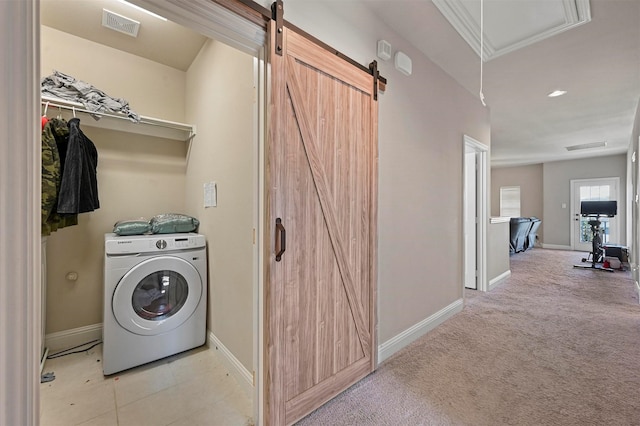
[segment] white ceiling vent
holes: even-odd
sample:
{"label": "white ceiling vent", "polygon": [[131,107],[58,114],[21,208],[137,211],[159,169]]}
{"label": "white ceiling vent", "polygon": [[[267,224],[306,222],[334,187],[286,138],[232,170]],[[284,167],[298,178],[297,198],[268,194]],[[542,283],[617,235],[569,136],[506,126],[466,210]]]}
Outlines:
{"label": "white ceiling vent", "polygon": [[129,35],[136,38],[140,27],[140,22],[134,20],[105,9],[103,9],[102,25],[113,30]]}
{"label": "white ceiling vent", "polygon": [[603,148],[607,146],[607,142],[605,141],[601,141],[603,142],[597,142],[581,144],[570,146],[565,147],[567,151],[572,151],[586,149],[599,148]]}

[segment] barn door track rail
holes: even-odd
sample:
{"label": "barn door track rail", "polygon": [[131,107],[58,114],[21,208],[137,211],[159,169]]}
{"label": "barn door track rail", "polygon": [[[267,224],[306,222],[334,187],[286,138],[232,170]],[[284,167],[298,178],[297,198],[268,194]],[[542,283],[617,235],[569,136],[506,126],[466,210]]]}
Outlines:
{"label": "barn door track rail", "polygon": [[377,61],[372,61],[368,67],[364,66],[299,28],[284,19],[284,5],[283,0],[276,0],[271,6],[271,10],[265,8],[252,0],[213,0],[217,3],[255,23],[256,24],[265,26],[267,21],[272,20],[276,22],[277,33],[276,34],[276,54],[282,55],[283,50],[282,39],[284,26],[294,31],[354,66],[373,76],[374,80],[374,100],[377,100],[379,92],[384,92],[387,84],[387,79],[380,75],[377,65]]}

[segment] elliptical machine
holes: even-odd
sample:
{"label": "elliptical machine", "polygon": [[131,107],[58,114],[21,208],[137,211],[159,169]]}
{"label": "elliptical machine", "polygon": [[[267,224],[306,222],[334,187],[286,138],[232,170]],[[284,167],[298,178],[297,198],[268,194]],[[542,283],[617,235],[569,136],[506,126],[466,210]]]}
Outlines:
{"label": "elliptical machine", "polygon": [[603,262],[604,252],[602,248],[602,230],[600,226],[602,222],[599,220],[601,216],[614,217],[617,213],[617,201],[583,201],[581,204],[581,216],[593,218],[587,222],[590,225],[592,234],[592,250],[586,258],[582,258],[582,262],[587,262],[591,257],[591,265],[585,265],[577,264],[573,267],[582,268],[587,268],[611,272],[615,272],[613,268],[604,267],[602,264]]}

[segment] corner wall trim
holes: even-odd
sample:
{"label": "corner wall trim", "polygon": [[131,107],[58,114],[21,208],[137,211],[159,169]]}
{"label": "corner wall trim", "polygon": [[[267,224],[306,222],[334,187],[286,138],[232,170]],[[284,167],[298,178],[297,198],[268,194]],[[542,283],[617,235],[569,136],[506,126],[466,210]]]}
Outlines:
{"label": "corner wall trim", "polygon": [[456,314],[462,311],[464,303],[463,299],[459,299],[432,315],[409,328],[378,346],[378,365],[391,356],[417,339],[430,331]]}
{"label": "corner wall trim", "polygon": [[253,376],[233,354],[215,335],[212,331],[207,330],[208,342],[211,349],[219,351],[219,352],[226,367],[236,380],[249,399],[249,400],[253,400]]}
{"label": "corner wall trim", "polygon": [[547,249],[562,250],[566,250],[571,251],[574,249],[569,245],[565,245],[547,244],[543,243],[542,248]]}
{"label": "corner wall trim", "polygon": [[51,352],[67,349],[93,340],[102,339],[102,334],[103,324],[100,323],[90,325],[62,331],[48,334],[45,337],[45,345],[49,350]]}
{"label": "corner wall trim", "polygon": [[511,275],[511,271],[507,270],[501,274],[496,277],[495,277],[489,281],[489,291],[493,289],[496,286],[503,280],[507,278]]}

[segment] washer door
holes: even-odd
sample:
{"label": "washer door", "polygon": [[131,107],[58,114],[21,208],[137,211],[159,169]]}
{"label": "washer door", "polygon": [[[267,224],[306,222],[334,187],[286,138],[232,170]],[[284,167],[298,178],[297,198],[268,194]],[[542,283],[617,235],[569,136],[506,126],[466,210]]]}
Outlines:
{"label": "washer door", "polygon": [[117,285],[112,298],[112,307],[115,318],[122,327],[133,333],[141,335],[157,335],[175,329],[189,319],[196,309],[202,296],[202,280],[199,273],[192,264],[180,258],[169,256],[162,256],[149,259],[138,264],[125,274]]}

